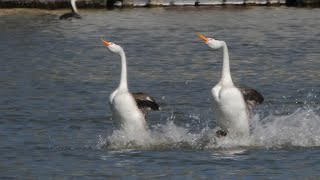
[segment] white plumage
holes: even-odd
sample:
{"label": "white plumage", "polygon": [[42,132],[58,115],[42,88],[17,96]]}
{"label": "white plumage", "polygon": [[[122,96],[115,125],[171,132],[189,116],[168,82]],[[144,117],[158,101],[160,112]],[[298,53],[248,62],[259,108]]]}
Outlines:
{"label": "white plumage", "polygon": [[145,93],[130,93],[128,89],[127,78],[127,70],[126,57],[123,49],[118,45],[114,43],[103,40],[101,41],[108,47],[110,51],[114,52],[120,55],[121,59],[121,74],[120,83],[117,89],[110,94],[109,101],[113,114],[113,118],[119,122],[120,122],[122,128],[126,130],[126,131],[135,132],[143,131],[147,129],[146,124],[146,120],[147,110],[159,110],[159,106],[152,97]]}
{"label": "white plumage", "polygon": [[227,134],[231,134],[235,136],[248,136],[250,131],[249,126],[249,120],[250,112],[252,107],[263,102],[263,98],[261,94],[255,90],[250,88],[239,88],[234,85],[231,76],[230,70],[228,49],[225,42],[206,37],[201,34],[197,35],[206,42],[211,48],[216,49],[223,48],[223,64],[221,78],[219,82],[213,87],[211,91],[213,98],[214,111],[217,115],[217,125],[223,130],[217,132],[217,136],[224,136]]}

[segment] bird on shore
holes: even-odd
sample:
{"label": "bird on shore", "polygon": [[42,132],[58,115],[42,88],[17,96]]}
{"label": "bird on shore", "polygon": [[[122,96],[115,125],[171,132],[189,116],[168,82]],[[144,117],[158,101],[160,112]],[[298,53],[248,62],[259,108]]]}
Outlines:
{"label": "bird on shore", "polygon": [[120,122],[122,128],[126,130],[130,130],[136,132],[143,131],[147,130],[146,122],[147,116],[147,112],[150,110],[160,110],[160,108],[156,101],[150,96],[146,93],[142,92],[134,93],[130,93],[128,88],[127,77],[127,66],[125,53],[122,47],[112,42],[109,42],[105,40],[101,39],[104,45],[108,47],[109,50],[120,55],[121,61],[121,70],[120,83],[118,87],[111,94],[109,98],[109,102],[111,106],[111,109],[113,113],[113,118]]}
{"label": "bird on shore", "polygon": [[81,19],[81,17],[78,13],[78,11],[76,5],[76,0],[71,0],[71,12],[63,14],[64,15],[61,15],[59,19],[61,20],[63,19],[67,19],[72,18]]}
{"label": "bird on shore", "polygon": [[249,118],[252,108],[262,103],[264,100],[263,96],[256,90],[251,88],[241,87],[236,87],[233,82],[231,77],[229,57],[227,45],[224,41],[217,40],[212,38],[208,38],[203,35],[199,33],[197,35],[210,47],[214,49],[223,49],[223,61],[221,78],[217,84],[213,87],[211,91],[213,98],[214,111],[217,115],[217,124],[221,129],[216,132],[216,136],[220,137],[225,135],[231,134],[236,137],[240,136],[244,137],[249,136],[250,131],[249,124]]}

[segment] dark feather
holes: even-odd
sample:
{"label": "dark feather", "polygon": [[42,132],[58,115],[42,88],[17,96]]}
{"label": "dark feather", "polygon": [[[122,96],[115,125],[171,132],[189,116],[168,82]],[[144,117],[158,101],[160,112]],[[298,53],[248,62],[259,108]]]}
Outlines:
{"label": "dark feather", "polygon": [[256,90],[251,88],[244,87],[240,87],[239,89],[242,93],[246,103],[249,108],[250,109],[254,108],[253,107],[263,103],[264,99],[262,95]]}
{"label": "dark feather", "polygon": [[61,15],[59,19],[61,20],[64,19],[72,18],[81,19],[81,16],[78,14],[72,11],[73,12],[62,14],[64,15]]}
{"label": "dark feather", "polygon": [[146,93],[140,92],[136,92],[138,93],[132,93],[132,95],[134,98],[137,104],[138,108],[144,111],[153,110],[160,110],[160,108],[159,106],[154,99],[155,98],[153,98]]}
{"label": "dark feather", "polygon": [[81,16],[77,13],[75,11],[71,5],[71,12],[63,14],[64,15],[61,15],[59,19],[62,20],[63,19],[67,19],[72,18],[81,19]]}

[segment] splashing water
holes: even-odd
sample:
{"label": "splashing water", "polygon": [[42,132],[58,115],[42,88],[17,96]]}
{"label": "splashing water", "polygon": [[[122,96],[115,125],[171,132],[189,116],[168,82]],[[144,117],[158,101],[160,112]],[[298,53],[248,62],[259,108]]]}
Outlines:
{"label": "splashing water", "polygon": [[186,128],[175,125],[173,121],[169,121],[163,125],[158,124],[153,126],[148,132],[142,135],[136,132],[135,135],[124,130],[115,130],[112,135],[107,137],[106,139],[100,138],[98,146],[100,148],[104,146],[111,149],[129,149],[133,148],[146,149],[160,149],[181,148],[184,146],[188,146],[188,148],[192,148],[196,147],[195,144],[201,135],[202,134],[193,134],[189,132]]}
{"label": "splashing water", "polygon": [[270,115],[260,121],[259,118],[255,117],[252,120],[253,124],[252,139],[252,144],[262,146],[272,147],[277,146],[304,146],[302,147],[319,146],[320,144],[320,116],[315,113],[319,109],[304,108],[299,108],[293,113],[288,115],[278,116]]}
{"label": "splashing water", "polygon": [[[316,106],[309,106],[307,102],[303,104],[307,106],[298,108],[291,113],[288,113],[284,115],[278,115],[278,109],[264,117],[261,117],[263,113],[257,113],[252,116],[251,121],[251,133],[250,137],[239,138],[239,137],[228,137],[219,138],[215,137],[215,132],[219,129],[218,127],[210,128],[206,125],[205,127],[193,123],[192,126],[188,125],[184,127],[174,124],[175,118],[171,113],[167,119],[167,123],[162,125],[160,124],[153,125],[146,133],[130,133],[123,130],[116,130],[109,136],[105,138],[100,136],[98,144],[98,148],[117,149],[142,149],[146,150],[177,149],[215,149],[246,148],[264,147],[269,148],[282,148],[305,147],[309,147],[320,146],[320,119],[319,112],[320,108]],[[193,119],[200,123],[202,122],[197,115],[192,115],[187,117]],[[193,126],[204,127],[198,131],[194,133]]]}

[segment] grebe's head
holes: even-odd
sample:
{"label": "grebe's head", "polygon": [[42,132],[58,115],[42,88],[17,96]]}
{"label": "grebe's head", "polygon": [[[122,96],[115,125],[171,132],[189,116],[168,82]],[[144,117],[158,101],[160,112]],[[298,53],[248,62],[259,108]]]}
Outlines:
{"label": "grebe's head", "polygon": [[122,47],[112,42],[109,42],[105,40],[101,39],[101,40],[103,43],[103,44],[107,46],[109,50],[116,53],[119,53],[124,50],[121,48]]}
{"label": "grebe's head", "polygon": [[210,47],[214,49],[218,49],[223,47],[224,41],[222,41],[216,40],[212,38],[208,38],[203,35],[199,33],[196,34]]}

